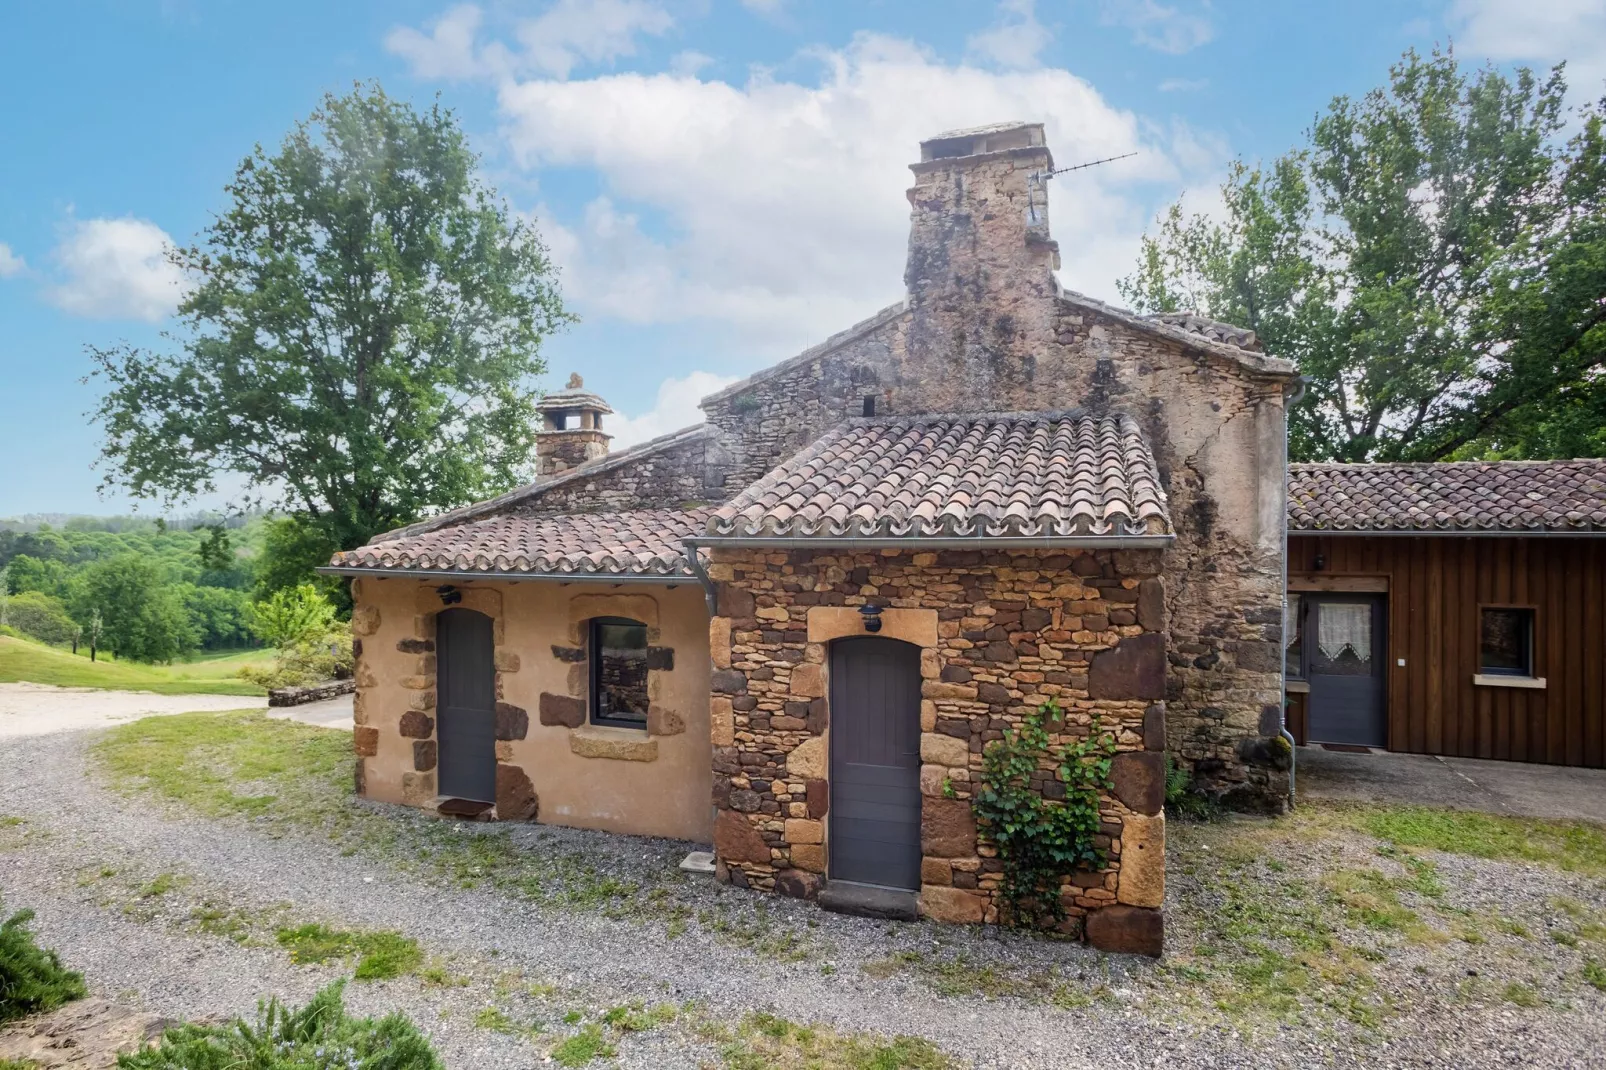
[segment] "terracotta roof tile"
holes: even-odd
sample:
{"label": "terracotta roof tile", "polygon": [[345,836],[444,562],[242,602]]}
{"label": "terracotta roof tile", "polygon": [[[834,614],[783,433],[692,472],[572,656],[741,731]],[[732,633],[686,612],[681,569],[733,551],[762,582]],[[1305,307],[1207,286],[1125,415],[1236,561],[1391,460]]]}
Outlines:
{"label": "terracotta roof tile", "polygon": [[710,536],[857,538],[1109,536],[1170,533],[1170,524],[1153,456],[1135,421],[1123,414],[1096,417],[1070,413],[939,415],[847,421],[712,513],[706,530]]}
{"label": "terracotta roof tile", "polygon": [[709,509],[686,510],[658,510],[537,517],[502,514],[379,542],[336,555],[331,565],[345,569],[413,570],[574,575],[692,576],[680,541],[703,530]]}
{"label": "terracotta roof tile", "polygon": [[1575,460],[1569,461],[1340,464],[1292,464],[1289,470],[1289,526],[1292,531],[1349,531],[1398,530],[1489,532],[1506,531],[1606,531],[1606,460]]}

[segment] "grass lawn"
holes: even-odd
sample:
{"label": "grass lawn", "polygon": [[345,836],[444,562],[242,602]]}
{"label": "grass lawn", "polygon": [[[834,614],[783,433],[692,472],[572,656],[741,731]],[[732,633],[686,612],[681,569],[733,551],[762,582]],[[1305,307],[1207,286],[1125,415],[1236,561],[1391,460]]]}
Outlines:
{"label": "grass lawn", "polygon": [[147,718],[112,728],[95,746],[95,753],[120,788],[150,790],[209,816],[264,814],[271,809],[275,816],[311,823],[338,810],[343,800],[351,795],[352,736],[345,732],[268,718],[262,710],[219,713],[193,713]]}
{"label": "grass lawn", "polygon": [[57,686],[149,691],[165,694],[201,693],[252,696],[265,694],[263,689],[234,675],[246,665],[267,665],[272,659],[272,651],[256,650],[225,654],[202,655],[193,661],[164,665],[148,665],[131,661],[89,660],[86,647],[81,654],[22,639],[0,635],[0,683],[27,682]]}

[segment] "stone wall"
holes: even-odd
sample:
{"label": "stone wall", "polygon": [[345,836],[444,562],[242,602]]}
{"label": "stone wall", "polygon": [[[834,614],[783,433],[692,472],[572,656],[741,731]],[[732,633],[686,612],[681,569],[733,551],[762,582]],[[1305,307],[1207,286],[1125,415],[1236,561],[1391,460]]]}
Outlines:
{"label": "stone wall", "polygon": [[716,549],[709,572],[719,583],[719,612],[710,625],[716,855],[719,879],[802,897],[814,896],[827,869],[829,846],[829,639],[863,632],[856,606],[872,601],[887,607],[882,635],[921,646],[922,911],[935,919],[957,922],[998,921],[1002,865],[975,827],[969,802],[985,745],[1052,697],[1065,712],[1056,740],[1086,733],[1093,719],[1117,732],[1116,791],[1105,799],[1101,839],[1109,860],[1099,872],[1067,874],[1061,897],[1074,930],[1093,912],[1105,917],[1086,923],[1088,938],[1108,949],[1158,953],[1164,888],[1163,801],[1165,598],[1158,551],[990,553],[959,551],[861,553]]}
{"label": "stone wall", "polygon": [[783,363],[701,401],[712,434],[706,459],[709,484],[727,487],[729,498],[845,419],[865,414],[865,398],[874,398],[878,414],[892,414],[892,399],[883,381],[893,354],[903,348],[902,331],[907,320],[900,303]]}
{"label": "stone wall", "polygon": [[724,489],[705,485],[705,429],[699,427],[668,437],[661,443],[620,452],[600,463],[558,479],[538,495],[519,503],[512,511],[528,515],[552,515],[582,512],[610,512],[634,510],[680,508],[690,504],[724,499]]}

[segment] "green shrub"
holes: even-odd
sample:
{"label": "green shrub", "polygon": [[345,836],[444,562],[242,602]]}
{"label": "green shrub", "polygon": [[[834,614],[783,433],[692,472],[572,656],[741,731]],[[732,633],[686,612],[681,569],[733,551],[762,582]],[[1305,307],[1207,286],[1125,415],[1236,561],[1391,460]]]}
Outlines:
{"label": "green shrub", "polygon": [[241,677],[268,689],[287,687],[308,686],[351,675],[354,664],[352,638],[348,629],[341,626],[322,635],[300,641],[279,649],[271,666],[265,668],[247,667],[240,670]]}
{"label": "green shrub", "polygon": [[62,645],[72,642],[76,627],[64,603],[59,599],[43,592],[30,590],[11,596],[8,601],[6,622],[23,634],[46,643]]}
{"label": "green shrub", "polygon": [[26,924],[33,918],[33,911],[23,910],[13,915],[0,926],[0,1023],[34,1013],[51,1010],[73,1000],[82,998],[88,993],[80,973],[65,969],[54,951],[38,947]]}
{"label": "green shrub", "polygon": [[250,627],[265,643],[282,649],[323,636],[334,629],[335,607],[311,584],[304,583],[294,587],[276,591],[267,598],[252,603],[250,609]]}
{"label": "green shrub", "polygon": [[156,1046],[118,1057],[118,1070],[282,1070],[346,1070],[444,1070],[443,1064],[419,1029],[399,1011],[380,1019],[347,1017],[341,998],[344,982],[337,982],[320,991],[304,1008],[292,1011],[275,999],[260,1008],[255,1026],[239,1018],[225,1025],[184,1025],[167,1031]]}

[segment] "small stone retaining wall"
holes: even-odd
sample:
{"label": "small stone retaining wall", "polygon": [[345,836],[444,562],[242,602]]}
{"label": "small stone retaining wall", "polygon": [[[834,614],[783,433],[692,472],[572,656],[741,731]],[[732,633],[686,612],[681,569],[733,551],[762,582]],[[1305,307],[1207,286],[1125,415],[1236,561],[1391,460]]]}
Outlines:
{"label": "small stone retaining wall", "polygon": [[354,679],[332,681],[318,685],[270,689],[268,693],[268,706],[273,707],[287,707],[305,704],[354,693],[357,687]]}

